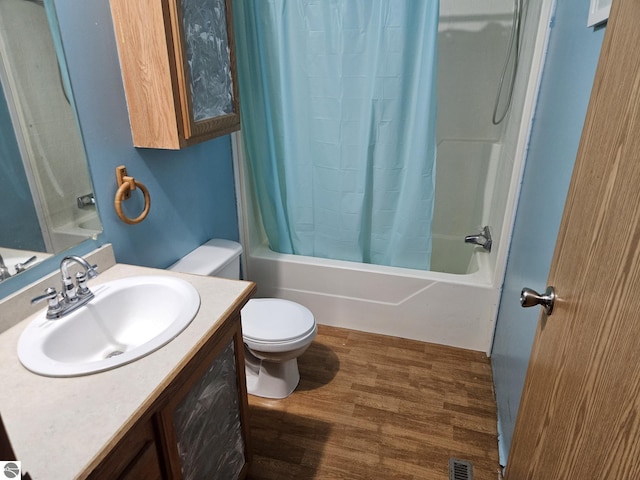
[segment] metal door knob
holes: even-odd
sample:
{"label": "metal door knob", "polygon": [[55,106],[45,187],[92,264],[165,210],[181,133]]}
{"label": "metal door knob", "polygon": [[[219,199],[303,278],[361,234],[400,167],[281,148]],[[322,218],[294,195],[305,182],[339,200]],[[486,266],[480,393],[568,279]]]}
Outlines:
{"label": "metal door knob", "polygon": [[526,308],[541,305],[547,315],[551,315],[553,310],[556,295],[554,287],[548,286],[544,294],[540,294],[534,290],[526,287],[522,289],[520,298],[521,306]]}

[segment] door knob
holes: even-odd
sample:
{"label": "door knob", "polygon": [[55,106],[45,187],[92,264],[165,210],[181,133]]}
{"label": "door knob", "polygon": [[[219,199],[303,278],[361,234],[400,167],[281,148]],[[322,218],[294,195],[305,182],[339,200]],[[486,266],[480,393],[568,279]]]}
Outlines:
{"label": "door knob", "polygon": [[536,305],[541,305],[547,315],[551,315],[552,313],[556,296],[555,290],[553,286],[548,286],[544,294],[540,294],[534,290],[526,287],[522,289],[520,298],[521,306],[526,308],[535,306]]}

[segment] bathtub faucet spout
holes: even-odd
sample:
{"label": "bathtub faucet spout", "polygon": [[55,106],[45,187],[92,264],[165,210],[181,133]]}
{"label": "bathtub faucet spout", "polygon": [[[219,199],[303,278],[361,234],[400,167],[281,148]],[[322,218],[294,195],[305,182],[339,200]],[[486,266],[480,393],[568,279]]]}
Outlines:
{"label": "bathtub faucet spout", "polygon": [[481,233],[478,234],[465,236],[464,242],[480,246],[486,250],[487,252],[491,252],[492,243],[492,239],[490,231],[489,226],[484,226]]}

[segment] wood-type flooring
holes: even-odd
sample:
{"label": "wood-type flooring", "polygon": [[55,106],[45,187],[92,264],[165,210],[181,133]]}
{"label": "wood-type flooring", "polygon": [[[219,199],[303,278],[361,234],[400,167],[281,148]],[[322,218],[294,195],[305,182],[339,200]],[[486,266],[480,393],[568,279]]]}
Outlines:
{"label": "wood-type flooring", "polygon": [[248,478],[253,480],[308,479],[329,479],[370,480],[399,479],[448,480],[448,461],[452,457],[473,462],[474,480],[497,480],[499,476],[495,404],[490,363],[484,353],[319,325],[319,333],[310,347],[298,360],[301,380],[297,390],[285,400],[271,400],[249,395],[252,465]]}

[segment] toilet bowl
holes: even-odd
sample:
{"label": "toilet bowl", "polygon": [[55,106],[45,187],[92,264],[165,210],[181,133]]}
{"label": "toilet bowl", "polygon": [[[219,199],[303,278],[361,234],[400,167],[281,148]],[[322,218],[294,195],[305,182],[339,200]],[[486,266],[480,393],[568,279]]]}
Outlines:
{"label": "toilet bowl", "polygon": [[311,312],[305,307],[297,303],[286,300],[270,298],[250,299],[241,312],[246,369],[247,389],[249,393],[269,398],[285,398],[295,390],[300,378],[297,363],[297,359],[308,347],[317,333],[317,326]]}
{"label": "toilet bowl", "polygon": [[[309,346],[317,334],[317,326],[313,315],[309,309],[297,303],[288,300],[272,298],[256,298],[248,301],[241,311],[241,318],[245,351],[245,368],[248,394],[269,398],[280,399],[289,396],[296,388],[300,380],[297,359]],[[168,268],[173,271],[235,279],[240,279],[240,264],[239,259],[242,249],[240,243],[219,239],[212,239],[194,250]]]}

